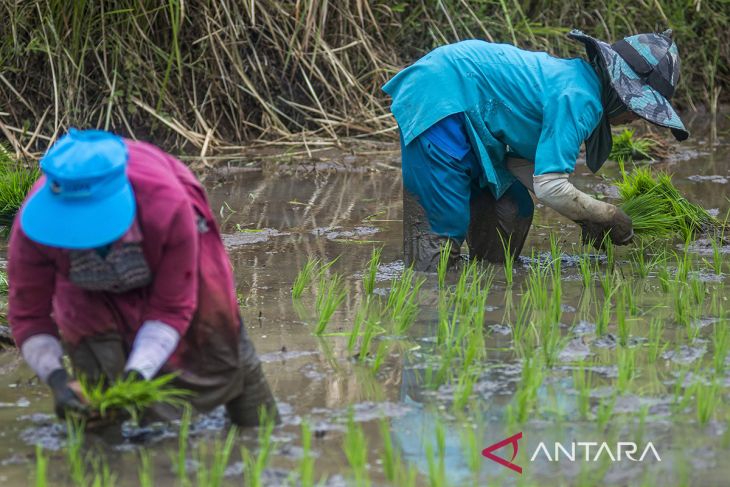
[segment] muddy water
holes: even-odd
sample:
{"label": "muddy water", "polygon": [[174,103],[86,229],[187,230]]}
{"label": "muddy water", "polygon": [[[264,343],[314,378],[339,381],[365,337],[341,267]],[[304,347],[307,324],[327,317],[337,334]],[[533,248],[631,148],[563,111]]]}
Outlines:
{"label": "muddy water", "polygon": [[[324,172],[284,176],[252,172],[226,177],[206,177],[213,208],[217,211],[237,276],[242,312],[283,413],[283,425],[275,430],[276,454],[264,480],[270,485],[285,485],[300,458],[299,423],[307,419],[315,430],[316,478],[328,478],[327,485],[347,485],[347,459],[340,446],[349,413],[364,427],[368,441],[370,474],[375,484],[383,483],[379,419],[386,418],[396,448],[420,473],[418,485],[428,485],[427,445],[433,444],[437,424],[446,424],[444,444],[447,476],[451,484],[588,485],[723,485],[730,476],[729,408],[721,404],[713,420],[702,427],[696,423],[694,401],[679,410],[672,405],[677,384],[701,376],[711,366],[711,311],[702,317],[708,324],[691,343],[671,321],[670,297],[662,293],[657,275],[634,283],[639,311],[632,332],[638,371],[626,393],[617,395],[612,418],[602,428],[593,420],[579,420],[573,376],[576,361],[586,360],[595,378],[590,400],[594,413],[604,397],[611,396],[616,375],[614,335],[595,339],[593,320],[582,317],[578,309],[583,291],[577,266],[577,227],[540,205],[524,252],[539,257],[548,251],[550,231],[558,234],[563,250],[563,330],[568,338],[557,365],[547,371],[537,394],[537,408],[522,426],[508,424],[504,414],[520,382],[522,361],[513,349],[505,303],[518,303],[531,259],[522,259],[516,266],[514,285],[508,287],[501,271],[497,271],[486,314],[488,359],[472,393],[474,403],[466,412],[456,413],[451,407],[455,388],[447,384],[433,391],[423,386],[423,366],[440,353],[432,348],[438,315],[438,288],[430,275],[420,295],[421,313],[402,345],[389,354],[377,375],[355,363],[347,349],[347,337],[335,333],[349,330],[362,299],[361,274],[373,247],[384,247],[376,292],[384,295],[403,268],[401,257],[401,186],[396,154],[378,157],[378,172]],[[28,485],[33,467],[33,444],[39,443],[51,451],[51,485],[69,483],[63,451],[64,429],[52,419],[50,395],[34,378],[15,351],[0,352],[0,484]],[[725,214],[729,206],[730,150],[700,135],[660,165],[674,173],[675,184],[692,200]],[[335,336],[313,337],[313,292],[305,292],[300,308],[293,306],[290,289],[296,275],[309,256],[338,260],[331,269],[345,276],[347,297],[327,327]],[[93,447],[106,453],[121,485],[136,485],[139,445],[151,447],[156,478],[161,486],[173,483],[169,453],[176,450],[175,427],[127,428],[125,443],[113,447],[92,440]],[[551,462],[544,454],[529,461],[541,441],[552,455],[555,440],[570,448],[569,442],[607,442],[615,455],[617,442],[637,442],[641,451],[651,441],[662,461],[649,455],[644,462],[610,462],[608,454],[587,462],[579,446],[576,461]],[[482,457],[476,478],[468,466],[475,447],[464,444],[469,429],[476,432],[478,450],[520,431],[524,434],[515,462],[524,468],[522,476]],[[659,361],[649,364],[643,347],[652,315],[667,320],[666,339],[670,342]],[[191,434],[197,443],[208,444],[221,433],[225,421],[220,410],[196,420]],[[708,298],[727,302],[726,276],[715,277],[696,253],[694,270],[706,281]],[[590,192],[611,196],[611,187],[579,165],[575,183]],[[240,484],[241,461],[235,452],[228,471],[230,485]],[[240,443],[255,448],[254,432],[243,433]],[[701,119],[692,125],[695,134],[711,133]],[[619,172],[610,162],[601,174],[608,180]],[[726,400],[730,379],[726,374],[720,387],[722,401]],[[723,126],[719,127],[720,142],[730,140]],[[510,446],[499,453],[509,458]],[[626,262],[625,250],[616,259]],[[630,274],[627,263],[619,267]]]}

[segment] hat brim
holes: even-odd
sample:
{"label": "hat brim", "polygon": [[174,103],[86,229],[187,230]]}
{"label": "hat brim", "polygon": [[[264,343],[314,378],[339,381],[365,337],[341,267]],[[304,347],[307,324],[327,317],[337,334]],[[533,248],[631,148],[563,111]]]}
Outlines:
{"label": "hat brim", "polygon": [[640,117],[656,125],[669,128],[678,141],[686,140],[690,134],[669,101],[656,90],[643,81],[640,77],[618,53],[612,49],[610,45],[582,33],[571,33],[570,37],[593,47],[597,52],[603,65],[609,75],[610,82],[625,105],[634,113]]}
{"label": "hat brim", "polygon": [[41,188],[29,198],[21,210],[20,221],[21,227],[28,238],[43,245],[68,249],[90,249],[106,245],[118,239],[131,227],[136,211],[136,204],[131,185],[126,184],[118,191],[101,200],[91,202],[87,200],[81,201],[60,198],[52,193],[48,185],[44,184]]}

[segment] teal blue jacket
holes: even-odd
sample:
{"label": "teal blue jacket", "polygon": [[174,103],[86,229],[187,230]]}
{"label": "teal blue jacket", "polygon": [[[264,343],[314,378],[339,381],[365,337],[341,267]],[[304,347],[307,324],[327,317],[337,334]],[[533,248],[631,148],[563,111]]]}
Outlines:
{"label": "teal blue jacket", "polygon": [[601,83],[592,66],[581,59],[559,59],[542,52],[530,52],[508,45],[469,40],[439,47],[400,72],[384,85],[383,90],[392,97],[391,109],[399,125],[404,142],[408,144],[434,124],[445,117],[462,111],[465,115],[467,135],[483,169],[480,181],[482,187],[488,186],[496,198],[501,197],[515,179],[506,169],[505,159],[508,154],[534,161],[536,175],[551,173],[572,173],[582,144],[598,125],[603,113],[601,102]]}

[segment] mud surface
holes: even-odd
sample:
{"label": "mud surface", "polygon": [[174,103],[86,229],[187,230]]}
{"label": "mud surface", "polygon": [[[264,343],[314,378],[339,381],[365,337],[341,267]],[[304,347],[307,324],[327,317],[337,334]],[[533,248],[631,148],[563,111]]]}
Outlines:
{"label": "mud surface", "polygon": [[[445,384],[434,390],[421,386],[423,370],[439,353],[433,346],[438,314],[438,288],[432,275],[421,290],[419,318],[404,340],[406,345],[390,352],[377,374],[355,362],[347,347],[347,337],[336,333],[349,331],[363,295],[361,277],[373,247],[384,247],[374,294],[387,296],[391,281],[403,271],[401,232],[401,182],[391,154],[378,161],[378,172],[326,172],[271,176],[257,171],[212,175],[207,181],[213,208],[218,215],[236,273],[243,316],[280,405],[284,423],[275,430],[276,453],[264,477],[266,485],[285,485],[300,458],[299,425],[304,418],[313,426],[317,478],[329,477],[325,485],[348,485],[345,455],[340,445],[349,413],[364,426],[368,441],[370,474],[376,486],[384,479],[378,455],[381,447],[378,419],[387,417],[394,444],[403,458],[420,470],[418,486],[428,484],[427,444],[433,439],[435,419],[448,425],[445,441],[446,470],[451,485],[538,483],[542,485],[683,485],[724,485],[730,477],[730,434],[728,427],[730,409],[721,404],[712,420],[701,426],[696,420],[693,403],[679,410],[674,405],[673,392],[681,381],[689,384],[711,367],[713,317],[709,312],[698,321],[699,336],[690,343],[671,322],[666,327],[667,348],[655,363],[647,366],[644,351],[649,320],[666,301],[656,272],[642,280],[636,294],[638,311],[628,346],[637,348],[641,373],[633,377],[629,391],[616,395],[612,417],[605,426],[577,415],[574,373],[579,362],[597,378],[590,392],[591,411],[597,415],[602,399],[611,396],[617,372],[614,355],[618,340],[614,329],[597,339],[594,320],[581,315],[582,282],[578,265],[578,227],[540,205],[511,287],[499,269],[486,305],[487,358],[472,391],[475,406],[460,414],[453,412],[454,384]],[[463,440],[468,430],[477,431],[478,450],[516,433],[505,419],[505,408],[512,402],[524,365],[514,348],[507,303],[517,303],[530,265],[548,255],[550,231],[560,236],[563,265],[562,328],[566,341],[555,366],[546,371],[534,415],[519,427],[524,435],[516,461],[526,468],[522,477],[484,458],[476,481],[467,461],[474,452]],[[0,485],[28,486],[36,443],[51,451],[51,485],[65,485],[64,427],[48,414],[52,405],[47,388],[37,383],[14,349],[0,354]],[[726,182],[730,177],[730,150],[700,135],[705,127],[700,120],[693,139],[661,166],[674,173],[674,183],[688,198],[724,215],[729,206]],[[155,425],[145,428],[126,427],[124,443],[113,447],[99,443],[118,475],[117,485],[135,485],[139,445],[151,447],[159,485],[174,481],[168,451],[176,451],[176,425]],[[291,284],[309,256],[336,261],[331,269],[343,275],[347,296],[327,327],[334,336],[314,337],[313,292],[305,292],[302,311],[292,304]],[[540,442],[555,442],[653,442],[663,461],[627,462],[550,462],[543,457],[529,458]],[[710,244],[700,241],[691,247],[696,274],[706,285],[707,298],[727,302],[726,273],[718,276],[703,263],[713,253]],[[599,179],[581,165],[576,169],[576,184],[588,191],[612,197],[610,179],[619,175],[615,164],[607,163]],[[190,436],[197,442],[211,442],[225,427],[222,409],[196,419]],[[235,452],[227,471],[230,485],[240,485],[243,465]],[[616,256],[620,270],[631,274],[625,249]],[[242,433],[240,443],[255,448],[255,430]],[[720,393],[722,403],[728,398],[730,376],[723,377]],[[595,260],[603,271],[607,260],[596,253]],[[720,126],[720,141],[730,140]]]}

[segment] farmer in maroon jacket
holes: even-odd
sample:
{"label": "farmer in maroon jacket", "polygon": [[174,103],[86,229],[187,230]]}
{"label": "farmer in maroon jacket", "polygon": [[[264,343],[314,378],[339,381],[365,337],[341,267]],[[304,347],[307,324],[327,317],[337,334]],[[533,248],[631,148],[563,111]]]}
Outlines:
{"label": "farmer in maroon jacket", "polygon": [[85,404],[62,364],[62,341],[76,371],[93,382],[135,373],[143,381],[162,373],[176,372],[175,386],[191,390],[190,401],[199,412],[224,404],[233,423],[244,426],[256,425],[261,405],[276,415],[276,406],[252,344],[240,319],[231,267],[202,186],[182,163],[149,144],[126,140],[106,132],[73,130],[51,147],[40,163],[44,176],[34,187],[13,227],[9,248],[9,319],[13,335],[27,363],[52,390],[57,414],[63,418],[68,411],[85,412]]}

